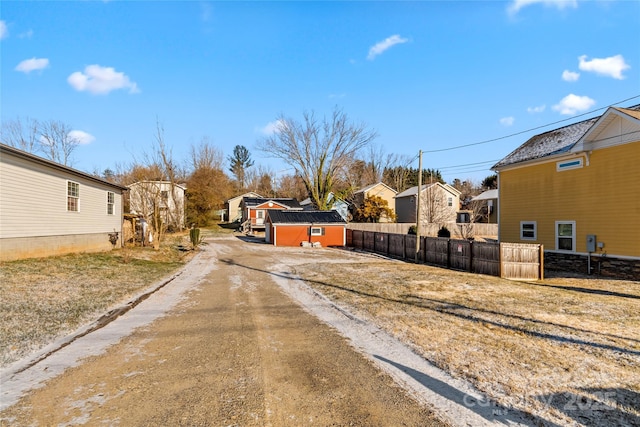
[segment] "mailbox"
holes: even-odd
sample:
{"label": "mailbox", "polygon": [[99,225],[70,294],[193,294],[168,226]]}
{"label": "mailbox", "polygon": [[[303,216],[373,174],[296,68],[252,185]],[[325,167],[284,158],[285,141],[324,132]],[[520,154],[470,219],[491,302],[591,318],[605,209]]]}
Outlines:
{"label": "mailbox", "polygon": [[595,252],[596,252],[596,235],[587,235],[586,248],[588,253]]}

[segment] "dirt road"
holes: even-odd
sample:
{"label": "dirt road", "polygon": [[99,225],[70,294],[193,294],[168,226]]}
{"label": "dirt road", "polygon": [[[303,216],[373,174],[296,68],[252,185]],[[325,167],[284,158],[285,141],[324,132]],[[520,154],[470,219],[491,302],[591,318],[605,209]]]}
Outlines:
{"label": "dirt road", "polygon": [[[56,354],[62,360],[79,359],[61,374],[50,379],[40,388],[27,393],[0,414],[1,425],[79,425],[298,426],[304,425],[423,426],[442,424],[429,410],[415,401],[388,376],[377,369],[371,361],[355,351],[341,335],[300,307],[277,284],[275,280],[287,275],[273,273],[270,268],[292,254],[233,239],[211,241],[191,268],[204,270],[202,277],[195,276],[181,294],[154,295],[117,321],[138,323],[136,316],[161,310],[163,302],[154,298],[174,299],[174,306],[165,313],[155,313],[156,321],[139,324],[122,338],[112,336],[108,344],[84,344],[87,357],[66,354],[76,342]],[[36,376],[56,369],[57,361],[31,367]],[[100,345],[105,348],[91,355]],[[34,377],[27,381],[38,382]]]}

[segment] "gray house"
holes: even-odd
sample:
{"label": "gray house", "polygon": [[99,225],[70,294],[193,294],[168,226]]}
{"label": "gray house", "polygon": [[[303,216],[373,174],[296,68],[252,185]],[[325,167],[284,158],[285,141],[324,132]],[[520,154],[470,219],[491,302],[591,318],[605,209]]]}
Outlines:
{"label": "gray house", "polygon": [[[460,207],[460,192],[448,184],[442,184],[438,182],[433,184],[423,185],[420,194],[421,215],[423,223],[432,223],[439,224],[456,221],[456,214]],[[418,187],[414,186],[400,193],[395,196],[395,203],[397,219],[398,223],[416,223],[417,211]]]}
{"label": "gray house", "polygon": [[126,188],[82,172],[0,143],[0,260],[5,261],[26,258],[40,257],[77,252],[94,252],[112,249],[112,240],[117,232],[116,247],[121,245],[123,210],[122,195]]}

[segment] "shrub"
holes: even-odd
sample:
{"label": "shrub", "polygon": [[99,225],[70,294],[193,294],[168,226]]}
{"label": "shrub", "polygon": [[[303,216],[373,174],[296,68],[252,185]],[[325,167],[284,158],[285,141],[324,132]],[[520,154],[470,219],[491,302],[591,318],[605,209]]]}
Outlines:
{"label": "shrub", "polygon": [[451,234],[449,230],[448,230],[446,226],[442,226],[438,231],[438,234],[437,232],[438,237],[443,237],[450,238]]}

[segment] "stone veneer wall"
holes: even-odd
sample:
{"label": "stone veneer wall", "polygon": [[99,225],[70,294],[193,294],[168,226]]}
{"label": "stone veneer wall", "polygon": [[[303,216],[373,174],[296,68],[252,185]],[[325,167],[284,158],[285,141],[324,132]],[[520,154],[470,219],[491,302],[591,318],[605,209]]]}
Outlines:
{"label": "stone veneer wall", "polygon": [[[640,281],[640,260],[629,260],[597,255],[592,255],[591,262],[592,274],[607,277],[623,279]],[[544,261],[545,269],[553,270],[577,272],[583,274],[588,274],[588,260],[586,255],[545,252],[544,257]]]}

